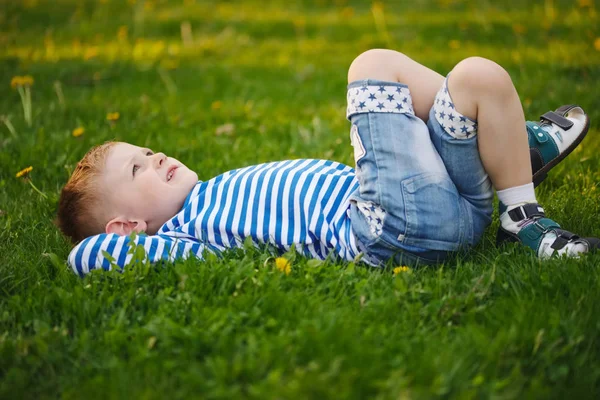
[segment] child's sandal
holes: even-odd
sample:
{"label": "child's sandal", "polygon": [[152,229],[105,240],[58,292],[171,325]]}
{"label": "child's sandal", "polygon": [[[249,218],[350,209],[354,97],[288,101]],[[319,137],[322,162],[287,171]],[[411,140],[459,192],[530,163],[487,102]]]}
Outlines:
{"label": "child's sandal", "polygon": [[576,148],[586,135],[589,128],[589,119],[581,107],[574,105],[564,105],[556,110],[545,113],[538,122],[526,121],[532,166],[534,186],[538,186],[546,177],[548,172]]}

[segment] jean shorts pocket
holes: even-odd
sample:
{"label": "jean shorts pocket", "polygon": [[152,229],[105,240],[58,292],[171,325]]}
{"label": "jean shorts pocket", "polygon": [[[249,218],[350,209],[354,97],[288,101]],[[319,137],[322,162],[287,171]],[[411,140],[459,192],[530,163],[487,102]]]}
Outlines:
{"label": "jean shorts pocket", "polygon": [[454,183],[447,176],[437,173],[425,173],[403,180],[401,184],[405,203],[406,230],[402,242],[408,245],[417,246],[435,250],[455,251],[459,248],[464,230],[464,222],[461,217],[460,197]]}

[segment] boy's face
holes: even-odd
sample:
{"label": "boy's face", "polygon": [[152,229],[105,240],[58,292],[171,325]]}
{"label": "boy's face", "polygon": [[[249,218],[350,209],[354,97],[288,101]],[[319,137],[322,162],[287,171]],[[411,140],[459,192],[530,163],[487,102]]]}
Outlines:
{"label": "boy's face", "polygon": [[187,196],[198,181],[198,175],[176,159],[168,157],[162,153],[154,153],[149,149],[136,146],[126,143],[117,143],[112,147],[107,156],[105,169],[102,179],[103,191],[108,194],[107,215],[111,220],[106,227],[106,231],[122,234],[128,234],[131,230],[142,231],[153,234],[180,210]]}

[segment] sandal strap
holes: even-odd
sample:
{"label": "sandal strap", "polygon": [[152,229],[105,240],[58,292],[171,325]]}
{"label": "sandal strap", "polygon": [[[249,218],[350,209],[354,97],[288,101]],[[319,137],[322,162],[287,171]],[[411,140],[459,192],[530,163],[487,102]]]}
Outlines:
{"label": "sandal strap", "polygon": [[[542,123],[531,121],[526,121],[526,127],[530,136],[534,138],[537,143],[537,144],[541,144],[545,143],[549,140],[551,140],[550,136],[549,136],[548,132],[541,128]],[[531,148],[532,143],[529,144]],[[533,143],[535,145],[536,143]]]}
{"label": "sandal strap", "polygon": [[556,250],[560,250],[570,242],[575,241],[581,237],[568,231],[561,229],[554,229],[555,233],[556,233],[557,237],[550,247]]}
{"label": "sandal strap", "polygon": [[540,205],[536,203],[527,203],[527,204],[520,206],[508,211],[508,215],[509,215],[512,221],[516,222],[534,217],[538,217],[543,218],[545,217],[544,209]]}
{"label": "sandal strap", "polygon": [[534,172],[548,163],[559,155],[560,151],[554,140],[545,128],[553,124],[566,131],[573,127],[574,122],[565,117],[572,109],[579,106],[573,105],[565,105],[554,111],[549,111],[542,115],[539,122],[531,121],[526,121],[526,127],[528,134],[531,159]]}
{"label": "sandal strap", "polygon": [[564,130],[568,130],[574,125],[573,121],[568,119],[554,111],[549,111],[542,115],[540,119],[542,123],[547,122],[553,123],[555,124]]}
{"label": "sandal strap", "polygon": [[560,154],[560,150],[554,140],[546,130],[542,128],[543,124],[539,122],[527,121],[526,124],[526,128],[528,132],[528,139],[530,150],[537,154],[537,157],[541,159],[542,165],[546,165]]}
{"label": "sandal strap", "polygon": [[560,226],[553,220],[546,218],[539,218],[522,228],[517,234],[518,237],[522,243],[533,249],[537,252],[543,238],[546,233],[560,229]]}

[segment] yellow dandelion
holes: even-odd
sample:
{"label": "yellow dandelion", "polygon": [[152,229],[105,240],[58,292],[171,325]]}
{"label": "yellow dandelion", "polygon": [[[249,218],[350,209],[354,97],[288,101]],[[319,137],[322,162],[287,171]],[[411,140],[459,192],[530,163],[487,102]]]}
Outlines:
{"label": "yellow dandelion", "polygon": [[578,0],[579,7],[582,8],[588,7],[592,7],[592,1],[590,0]]}
{"label": "yellow dandelion", "polygon": [[455,50],[459,48],[460,48],[460,42],[457,40],[450,40],[448,45],[449,45],[450,48]]}
{"label": "yellow dandelion", "polygon": [[26,177],[32,170],[34,168],[31,166],[28,167],[23,169],[16,174],[16,178]]}
{"label": "yellow dandelion", "polygon": [[214,101],[211,105],[211,109],[214,111],[215,110],[219,110],[222,106],[222,101],[216,100],[218,101]]}
{"label": "yellow dandelion", "polygon": [[293,24],[296,29],[301,29],[305,28],[306,24],[306,20],[302,15],[301,17],[297,17],[292,20]]}
{"label": "yellow dandelion", "polygon": [[34,81],[32,76],[28,75],[24,75],[26,76],[14,76],[11,80],[11,88],[15,88],[23,86],[32,86]]}
{"label": "yellow dandelion", "polygon": [[527,32],[527,27],[522,24],[517,23],[512,25],[513,32],[518,35],[521,35]]}
{"label": "yellow dandelion", "polygon": [[11,80],[11,86],[13,89],[19,86],[22,86],[22,77],[20,76],[14,76]]}
{"label": "yellow dandelion", "polygon": [[86,130],[82,127],[76,127],[72,132],[72,136],[74,137],[78,137],[82,135],[85,131]]}
{"label": "yellow dandelion", "polygon": [[354,16],[354,10],[352,7],[348,6],[346,7],[344,7],[341,11],[341,16],[346,19],[351,18]]}
{"label": "yellow dandelion", "polygon": [[99,51],[97,47],[92,46],[92,47],[85,48],[83,56],[84,60],[88,60],[97,56]]}
{"label": "yellow dandelion", "polygon": [[38,0],[25,0],[23,3],[23,5],[27,8],[35,8],[38,4]]}
{"label": "yellow dandelion", "polygon": [[354,15],[354,8],[348,6],[341,9],[340,14],[342,17],[343,18],[352,18]]}
{"label": "yellow dandelion", "polygon": [[382,2],[380,1],[374,1],[371,8],[373,12],[383,12],[384,8],[384,6]]}
{"label": "yellow dandelion", "polygon": [[594,42],[594,46],[597,51],[600,51],[600,37],[598,38],[596,38]]}
{"label": "yellow dandelion", "polygon": [[275,259],[275,263],[276,267],[279,271],[284,272],[287,276],[291,271],[291,264],[288,259],[281,257],[279,257]]}
{"label": "yellow dandelion", "polygon": [[119,27],[117,34],[118,39],[122,40],[127,39],[128,35],[128,27],[124,25]]}
{"label": "yellow dandelion", "polygon": [[160,66],[165,69],[168,70],[173,70],[179,67],[179,61],[175,59],[164,59],[160,62]]}
{"label": "yellow dandelion", "polygon": [[411,269],[407,266],[398,266],[393,269],[393,274],[396,275],[402,272],[411,272]]}
{"label": "yellow dandelion", "polygon": [[119,112],[111,112],[113,113],[108,113],[106,117],[107,120],[112,122],[117,121],[120,117],[120,116]]}

